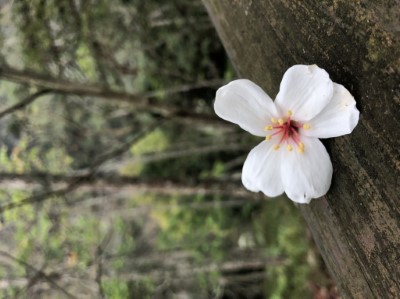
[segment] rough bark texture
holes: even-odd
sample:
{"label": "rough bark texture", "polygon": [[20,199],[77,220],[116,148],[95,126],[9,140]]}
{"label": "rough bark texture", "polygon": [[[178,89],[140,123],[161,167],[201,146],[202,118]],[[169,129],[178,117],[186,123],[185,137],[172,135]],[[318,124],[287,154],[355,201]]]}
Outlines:
{"label": "rough bark texture", "polygon": [[400,210],[399,206],[400,180],[400,132],[399,128],[400,94],[400,4],[398,0],[390,1],[371,0],[359,1],[335,0],[266,0],[203,0],[231,59],[240,76],[248,78],[259,84],[272,96],[276,96],[283,73],[293,64],[316,64],[328,71],[334,81],[344,85],[354,95],[361,113],[360,122],[351,135],[325,141],[334,166],[334,175],[331,189],[325,197],[300,207],[327,264],[338,284],[344,298],[400,298]]}

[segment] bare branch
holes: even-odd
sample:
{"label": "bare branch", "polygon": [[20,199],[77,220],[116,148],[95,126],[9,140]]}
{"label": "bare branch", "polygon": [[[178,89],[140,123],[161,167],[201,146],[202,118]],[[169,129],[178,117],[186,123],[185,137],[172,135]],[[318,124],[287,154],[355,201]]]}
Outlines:
{"label": "bare branch", "polygon": [[121,155],[125,152],[129,150],[132,145],[137,142],[153,130],[161,125],[162,121],[158,121],[160,122],[155,122],[155,123],[142,130],[137,134],[136,134],[126,142],[122,144],[122,145],[111,151],[103,154],[95,158],[94,161],[90,167],[90,172],[93,172],[99,167],[106,162]]}
{"label": "bare branch", "polygon": [[95,261],[97,265],[96,274],[95,280],[98,286],[98,290],[100,298],[106,298],[102,284],[103,268],[103,260],[102,262],[104,252],[106,248],[111,240],[113,232],[111,229],[104,238],[102,242],[97,246],[96,253]]}
{"label": "bare branch", "polygon": [[17,258],[6,252],[2,250],[0,250],[0,254],[21,265],[30,270],[35,272],[35,279],[36,281],[42,278],[43,279],[45,280],[51,285],[62,292],[65,295],[69,298],[77,299],[76,298],[78,297],[73,296],[73,295],[63,288],[57,283],[54,280],[52,276],[47,274],[41,270],[38,269],[26,262]]}
{"label": "bare branch", "polygon": [[0,207],[0,213],[6,210],[12,209],[37,202],[45,200],[50,196],[61,196],[78,188],[82,190],[86,189],[93,190],[119,190],[123,189],[132,193],[154,193],[162,195],[193,195],[198,194],[205,195],[213,195],[241,197],[250,197],[255,195],[238,186],[238,182],[229,182],[213,179],[195,182],[174,180],[147,180],[139,177],[117,176],[109,176],[108,174],[96,173],[96,176],[88,175],[73,176],[54,174],[36,172],[23,174],[11,173],[0,173],[0,181],[7,181],[9,182],[17,180],[26,184],[22,187],[26,190],[29,184],[35,184],[39,185],[41,182],[45,181],[57,187],[56,190],[30,197],[18,202],[11,202],[4,204]]}
{"label": "bare branch", "polygon": [[65,80],[44,75],[27,70],[21,71],[2,65],[0,68],[0,78],[22,84],[30,84],[45,89],[51,89],[54,93],[71,94],[81,96],[87,96],[109,100],[124,102],[128,102],[138,109],[142,109],[159,114],[165,117],[189,117],[198,118],[215,119],[215,115],[199,112],[193,110],[189,111],[178,106],[155,103],[151,99],[161,95],[166,96],[201,88],[210,87],[218,87],[226,82],[220,79],[199,82],[192,84],[187,84],[173,87],[168,89],[142,93],[133,94],[119,91],[111,90],[103,86],[86,83],[72,82]]}
{"label": "bare branch", "polygon": [[249,145],[245,145],[238,143],[240,144],[230,144],[228,147],[226,144],[218,145],[213,144],[205,146],[200,146],[192,148],[178,150],[172,151],[167,151],[163,152],[146,154],[138,157],[133,160],[133,164],[140,163],[158,162],[160,161],[179,158],[184,157],[195,155],[210,154],[208,153],[222,152],[235,151],[249,149]]}
{"label": "bare branch", "polygon": [[67,194],[77,188],[80,184],[80,182],[81,178],[75,178],[75,179],[71,181],[65,186],[61,188],[53,190],[36,195],[29,197],[17,202],[10,202],[0,207],[0,213],[2,213],[6,210],[8,210],[24,206],[25,205],[43,201],[51,197],[56,196],[63,196]]}
{"label": "bare branch", "polygon": [[2,111],[0,111],[0,118],[4,118],[3,117],[27,106],[42,96],[51,92],[51,90],[49,89],[43,89],[33,94],[28,96],[28,97],[14,105]]}

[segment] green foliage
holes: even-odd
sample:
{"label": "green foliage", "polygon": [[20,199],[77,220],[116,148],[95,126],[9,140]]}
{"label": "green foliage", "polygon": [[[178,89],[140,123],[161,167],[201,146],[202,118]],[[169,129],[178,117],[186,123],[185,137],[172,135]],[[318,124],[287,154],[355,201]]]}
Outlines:
{"label": "green foliage", "polygon": [[79,66],[82,71],[87,77],[91,79],[95,79],[97,75],[96,70],[96,66],[92,56],[90,52],[90,50],[86,44],[82,43],[76,50],[76,62]]}
{"label": "green foliage", "polygon": [[[162,130],[156,129],[134,144],[130,149],[131,154],[132,154],[134,159],[138,159],[142,155],[161,152],[167,149],[169,145],[169,140]],[[132,163],[128,163],[121,169],[121,173],[128,175],[138,175],[142,172],[145,167],[144,163],[139,163],[141,162],[137,160]]]}
{"label": "green foliage", "polygon": [[[131,229],[128,222],[126,222],[123,218],[119,217],[115,220],[114,224],[116,232],[117,232],[121,239],[120,245],[117,251],[117,253],[121,255],[126,254],[133,253],[136,246],[136,244],[133,236],[133,232]],[[123,263],[122,264],[120,259],[115,260],[115,267],[117,268],[121,268]]]}
{"label": "green foliage", "polygon": [[[129,278],[138,257],[159,253],[182,251],[188,254],[193,267],[222,263],[235,257],[234,253],[258,249],[261,257],[281,258],[283,262],[269,267],[265,285],[269,298],[306,298],[310,296],[306,285],[311,270],[306,260],[309,243],[304,226],[295,208],[284,200],[267,202],[263,205],[247,202],[238,207],[224,206],[225,201],[238,200],[232,196],[204,196],[200,190],[197,196],[160,196],[142,193],[133,187],[127,191],[110,188],[99,183],[94,189],[85,185],[62,196],[48,196],[48,200],[3,211],[0,241],[15,257],[46,272],[59,274],[63,284],[63,275],[94,284],[91,289],[97,289],[96,275],[101,261],[103,268],[101,287],[107,298],[153,298],[161,285],[175,282],[158,280],[145,273],[137,278]],[[235,75],[204,9],[199,1],[186,0],[156,1],[123,0],[119,1],[14,0],[8,22],[15,33],[1,37],[9,44],[18,46],[12,55],[3,49],[1,58],[15,67],[33,69],[47,75],[72,81],[97,83],[105,87],[132,93],[155,92],[148,103],[175,104],[188,111],[211,112],[215,88],[190,89],[182,93],[166,93],[171,87],[184,86],[215,79],[232,80]],[[21,174],[40,172],[62,175],[74,175],[84,173],[100,158],[123,145],[129,149],[95,170],[106,176],[132,175],[139,180],[177,180],[195,185],[198,180],[238,177],[241,165],[227,168],[227,164],[248,150],[233,152],[217,151],[206,154],[195,150],[220,145],[222,149],[232,144],[250,145],[254,140],[213,124],[169,120],[131,145],[124,144],[162,117],[156,113],[134,108],[131,104],[67,94],[49,93],[24,108],[0,120],[0,171]],[[227,278],[217,268],[194,274],[190,285],[193,298],[217,297],[225,295],[221,281]],[[6,186],[0,190],[0,204],[12,203],[17,204],[28,198],[64,187],[41,179],[34,185],[28,182],[26,188]],[[37,91],[36,87],[0,82],[0,111],[17,103]],[[5,269],[0,268],[0,276],[23,278],[32,274],[23,265],[14,262]],[[78,283],[64,283],[65,287],[79,298],[85,290]],[[10,288],[3,292],[4,298],[14,297],[21,288]],[[176,290],[172,288],[161,297],[174,298]],[[245,250],[239,246],[240,236],[246,236]],[[140,162],[140,157],[154,157],[154,162]],[[61,295],[50,291],[42,296],[57,298]],[[160,272],[168,269],[149,263]],[[171,152],[177,156],[165,158]]]}
{"label": "green foliage", "polygon": [[229,224],[230,215],[218,209],[211,211],[199,211],[182,208],[177,205],[174,208],[164,212],[154,212],[153,215],[161,225],[162,223],[158,244],[161,249],[175,248],[179,243],[180,247],[197,250],[200,256],[206,256],[211,257],[216,260],[220,260],[224,257],[224,253],[229,241]]}
{"label": "green foliage", "polygon": [[106,296],[111,299],[129,298],[129,287],[128,283],[123,281],[119,281],[118,279],[110,279],[102,282],[102,287]]}
{"label": "green foliage", "polygon": [[277,299],[284,298],[308,298],[311,296],[308,286],[311,270],[307,262],[307,256],[309,249],[309,240],[305,239],[306,231],[305,224],[297,210],[292,203],[282,198],[266,203],[259,216],[260,220],[256,224],[263,233],[262,240],[265,244],[270,255],[282,260],[282,262],[269,266],[267,270],[268,277],[266,281],[266,288],[269,298]]}
{"label": "green foliage", "polygon": [[33,146],[29,146],[30,137],[26,136],[21,136],[19,143],[14,147],[9,157],[6,146],[0,147],[0,170],[4,170],[10,172],[22,173],[32,171],[48,171],[52,173],[66,173],[70,168],[72,160],[65,152],[63,148],[52,147],[45,150],[39,147]]}
{"label": "green foliage", "polygon": [[134,156],[149,153],[162,151],[166,149],[169,143],[168,139],[165,135],[160,129],[157,129],[152,132],[148,134],[143,138],[141,139],[131,147],[131,151]]}

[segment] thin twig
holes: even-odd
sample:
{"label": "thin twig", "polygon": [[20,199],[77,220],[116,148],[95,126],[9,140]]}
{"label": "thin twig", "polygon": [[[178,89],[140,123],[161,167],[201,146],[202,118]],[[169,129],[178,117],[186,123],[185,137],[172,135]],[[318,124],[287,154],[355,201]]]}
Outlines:
{"label": "thin twig", "polygon": [[58,185],[66,185],[66,187],[35,196],[29,197],[18,202],[10,202],[0,207],[0,214],[6,210],[12,209],[36,202],[40,202],[53,195],[60,196],[64,195],[78,188],[82,189],[97,190],[126,190],[132,193],[152,193],[169,196],[172,195],[180,195],[185,196],[197,194],[208,195],[232,196],[239,197],[247,197],[255,195],[238,186],[236,182],[230,181],[224,181],[212,179],[198,181],[176,180],[147,180],[139,177],[119,176],[111,176],[106,173],[96,173],[96,175],[89,175],[71,176],[43,173],[27,173],[23,174],[9,173],[0,173],[0,179],[5,180],[18,180],[30,183],[39,183],[45,179],[50,183]]}
{"label": "thin twig", "polygon": [[43,89],[33,94],[28,96],[28,97],[14,105],[0,112],[0,118],[2,118],[7,115],[12,113],[27,106],[42,96],[46,94],[51,92],[51,89]]}
{"label": "thin twig", "polygon": [[94,162],[90,165],[89,170],[90,168],[90,172],[94,172],[100,166],[106,162],[121,155],[130,149],[132,145],[140,140],[149,133],[158,127],[162,124],[162,121],[158,121],[153,124],[142,130],[120,146],[113,150],[109,152],[103,154],[94,159]]}
{"label": "thin twig", "polygon": [[238,143],[239,144],[231,144],[228,146],[225,144],[216,144],[218,145],[213,144],[205,146],[184,149],[172,151],[167,151],[156,153],[151,153],[142,155],[137,157],[133,159],[132,164],[149,163],[153,162],[157,162],[165,160],[174,159],[196,155],[201,155],[213,153],[218,152],[224,152],[237,151],[249,149],[249,146]]}
{"label": "thin twig", "polygon": [[0,65],[0,78],[22,84],[30,84],[45,89],[50,89],[55,93],[65,94],[69,95],[86,96],[114,101],[127,102],[134,106],[137,109],[141,109],[158,114],[164,117],[170,118],[177,117],[190,117],[194,119],[198,118],[203,119],[211,119],[216,118],[214,114],[198,112],[175,105],[170,104],[168,105],[156,103],[151,99],[160,96],[170,96],[178,93],[187,92],[194,89],[218,87],[226,83],[224,79],[216,79],[177,86],[166,89],[140,93],[128,93],[121,91],[111,90],[104,86],[87,83],[74,82],[41,74],[28,70],[18,70],[4,65]]}
{"label": "thin twig", "polygon": [[69,298],[77,299],[77,297],[76,297],[63,288],[52,279],[52,277],[41,270],[38,269],[24,261],[13,256],[6,252],[2,250],[0,250],[0,254],[21,265],[29,269],[30,270],[35,272],[37,277],[45,279],[48,282],[54,287],[59,290],[63,293]]}
{"label": "thin twig", "polygon": [[16,202],[10,202],[1,206],[0,209],[0,213],[3,213],[4,211],[13,209],[24,206],[24,205],[41,202],[48,199],[49,198],[55,196],[63,196],[77,188],[81,183],[81,181],[85,179],[85,175],[81,177],[77,178],[71,182],[65,187],[55,190],[53,190],[36,195],[25,198],[20,201]]}
{"label": "thin twig", "polygon": [[102,284],[103,266],[103,260],[102,262],[104,252],[106,248],[111,240],[113,232],[114,231],[110,230],[109,231],[102,241],[98,246],[96,250],[96,256],[95,261],[97,265],[96,275],[95,280],[98,285],[98,289],[100,298],[106,298]]}

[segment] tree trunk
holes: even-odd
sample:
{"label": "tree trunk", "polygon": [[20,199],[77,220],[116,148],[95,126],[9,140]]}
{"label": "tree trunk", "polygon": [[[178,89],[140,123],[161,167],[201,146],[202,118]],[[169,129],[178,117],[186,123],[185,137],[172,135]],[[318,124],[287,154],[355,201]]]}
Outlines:
{"label": "tree trunk", "polygon": [[349,298],[400,298],[400,210],[399,206],[400,180],[399,142],[400,68],[400,9],[398,0],[388,1],[302,0],[270,0],[266,1],[244,0],[203,0],[230,57],[240,76],[248,78],[260,85],[273,97],[277,92],[282,75],[293,64],[316,64],[328,71],[334,81],[344,85],[354,95],[361,114],[359,124],[351,135],[329,140],[325,143],[330,153],[334,168],[334,175],[331,189],[324,198],[312,201],[310,205],[301,205],[300,209],[307,221],[322,254],[344,297]]}

